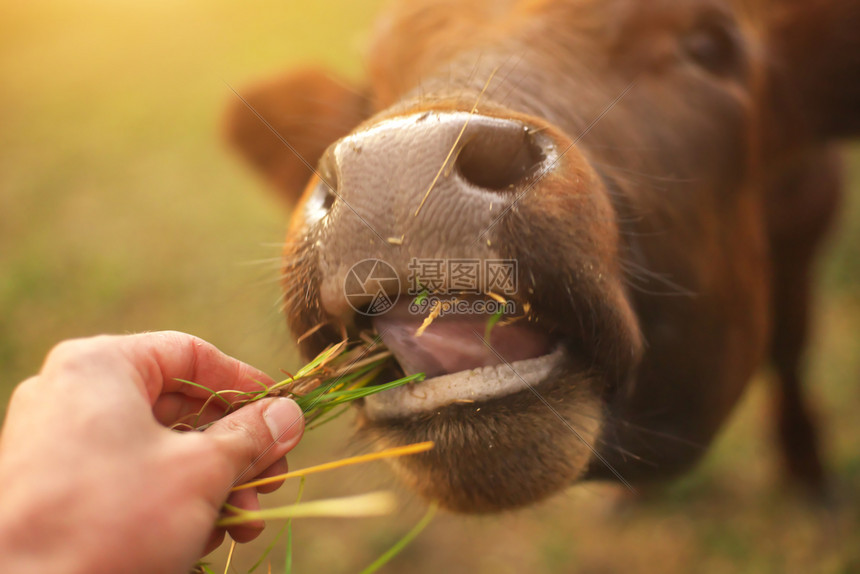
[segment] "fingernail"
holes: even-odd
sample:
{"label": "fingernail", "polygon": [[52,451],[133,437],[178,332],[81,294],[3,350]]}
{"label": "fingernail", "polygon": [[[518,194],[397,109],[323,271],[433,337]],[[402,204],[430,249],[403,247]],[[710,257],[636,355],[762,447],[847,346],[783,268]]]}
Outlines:
{"label": "fingernail", "polygon": [[304,424],[304,419],[302,411],[295,401],[290,398],[274,398],[266,408],[263,415],[265,421],[271,433],[273,439],[277,442],[284,444],[292,442],[296,442],[303,432]]}

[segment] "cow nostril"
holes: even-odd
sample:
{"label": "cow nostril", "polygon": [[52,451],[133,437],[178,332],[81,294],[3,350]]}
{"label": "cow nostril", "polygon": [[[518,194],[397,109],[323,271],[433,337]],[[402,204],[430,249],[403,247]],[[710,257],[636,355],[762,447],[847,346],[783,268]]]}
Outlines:
{"label": "cow nostril", "polygon": [[332,188],[328,188],[330,187],[323,182],[324,194],[325,194],[323,198],[322,207],[326,212],[330,211],[336,199],[336,195]]}
{"label": "cow nostril", "polygon": [[478,132],[472,135],[463,147],[456,161],[456,165],[462,177],[471,184],[488,190],[499,191],[515,188],[535,174],[539,166],[545,159],[545,155],[535,141],[527,127],[520,124],[506,123],[500,126],[485,126]]}
{"label": "cow nostril", "polygon": [[332,157],[327,153],[321,160],[316,173],[319,180],[315,192],[320,198],[320,205],[326,214],[331,210],[338,196],[337,188],[338,186],[337,172],[334,167]]}

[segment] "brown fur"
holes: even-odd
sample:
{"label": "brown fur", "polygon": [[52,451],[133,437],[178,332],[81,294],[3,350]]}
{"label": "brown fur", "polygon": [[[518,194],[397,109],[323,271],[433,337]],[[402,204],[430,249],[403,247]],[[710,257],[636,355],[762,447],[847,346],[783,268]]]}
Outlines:
{"label": "brown fur", "polygon": [[[522,199],[487,236],[503,255],[521,261],[520,297],[534,305],[539,324],[580,349],[561,372],[538,387],[546,402],[525,391],[475,407],[455,405],[412,419],[379,422],[360,417],[364,431],[384,444],[432,438],[440,444],[434,452],[397,463],[400,474],[420,492],[460,511],[487,511],[524,505],[547,496],[580,477],[651,480],[683,471],[701,457],[757,369],[770,357],[779,373],[779,436],[789,472],[812,490],[821,490],[824,480],[813,416],[801,388],[799,368],[810,312],[811,264],[839,202],[839,165],[831,142],[860,132],[860,2],[844,0],[784,0],[769,2],[574,0],[439,2],[399,2],[382,17],[369,58],[371,110],[363,108],[365,100],[324,77],[304,75],[262,88],[249,101],[306,160],[319,165],[322,178],[335,178],[338,168],[324,148],[352,129],[357,134],[387,118],[436,109],[468,111],[486,88],[480,114],[517,119],[542,130],[562,149],[576,142],[561,164]],[[302,345],[311,354],[336,336],[339,317],[330,317],[319,299],[330,269],[354,256],[383,257],[387,251],[334,204],[325,230],[306,221],[299,207],[285,247],[286,312],[297,334],[325,320],[332,324]],[[289,194],[296,194],[304,167],[241,103],[234,105],[229,136],[251,161]],[[432,240],[443,224],[429,219],[420,241],[403,247],[405,253],[421,244],[441,256],[463,246]],[[318,125],[294,119],[316,114],[331,122]],[[284,109],[302,112],[289,121],[276,120]],[[315,177],[304,199],[314,195]]]}

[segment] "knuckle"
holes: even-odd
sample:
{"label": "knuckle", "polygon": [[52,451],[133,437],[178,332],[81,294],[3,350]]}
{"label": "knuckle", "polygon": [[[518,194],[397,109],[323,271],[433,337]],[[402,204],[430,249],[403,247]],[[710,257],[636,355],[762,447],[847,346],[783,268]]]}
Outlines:
{"label": "knuckle", "polygon": [[92,363],[94,359],[101,358],[113,337],[108,335],[102,335],[94,337],[65,340],[54,346],[49,352],[45,360],[43,371],[48,369],[69,370],[75,370]]}
{"label": "knuckle", "polygon": [[9,410],[12,410],[18,404],[29,400],[34,397],[38,397],[40,393],[39,389],[41,385],[41,380],[38,376],[33,376],[18,384],[13,391],[9,401]]}
{"label": "knuckle", "polygon": [[235,435],[243,435],[243,438],[247,438],[251,439],[254,438],[252,433],[245,422],[238,419],[238,417],[227,416],[219,421],[223,432]]}
{"label": "knuckle", "polygon": [[177,330],[166,330],[151,334],[158,337],[180,346],[186,347],[191,350],[207,344],[204,340],[199,337]]}

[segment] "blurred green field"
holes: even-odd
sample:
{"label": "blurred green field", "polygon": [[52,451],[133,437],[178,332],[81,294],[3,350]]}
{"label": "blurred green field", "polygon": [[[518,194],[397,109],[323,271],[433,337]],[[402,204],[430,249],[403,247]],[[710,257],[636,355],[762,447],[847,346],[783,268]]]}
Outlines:
{"label": "blurred green field", "polygon": [[[178,329],[200,335],[232,354],[272,373],[296,367],[298,361],[278,311],[277,258],[286,215],[255,179],[224,150],[218,134],[220,114],[236,87],[299,63],[320,62],[351,77],[361,77],[360,47],[380,1],[318,0],[314,2],[193,0],[140,2],[44,0],[38,3],[0,3],[0,342],[0,406],[4,406],[15,383],[36,371],[45,352],[60,339],[106,332]],[[807,367],[821,412],[828,413],[826,433],[828,456],[839,482],[841,504],[829,514],[810,508],[783,487],[770,441],[767,373],[755,385],[719,443],[696,473],[634,505],[622,502],[613,487],[581,485],[539,507],[512,514],[480,518],[443,515],[386,570],[390,572],[572,572],[837,573],[860,572],[860,236],[860,156],[855,149],[850,166],[852,184],[843,222],[822,265],[821,310]],[[423,514],[422,504],[401,490],[403,509],[399,516],[368,520],[309,520],[296,523],[296,572],[356,572],[373,560]],[[358,493],[394,484],[382,465],[309,479],[307,498]],[[356,451],[348,442],[349,420],[310,434],[290,459],[295,469]],[[243,571],[260,555],[260,544],[238,550],[235,571]],[[295,493],[288,487],[264,501],[268,506],[287,502]],[[223,564],[223,549],[211,558]]]}

